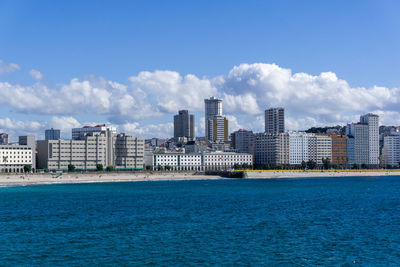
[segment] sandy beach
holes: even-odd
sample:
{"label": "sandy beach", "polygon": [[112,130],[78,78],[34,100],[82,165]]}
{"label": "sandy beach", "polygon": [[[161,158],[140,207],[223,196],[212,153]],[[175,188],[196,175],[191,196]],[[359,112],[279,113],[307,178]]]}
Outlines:
{"label": "sandy beach", "polygon": [[[116,182],[151,181],[187,180],[205,180],[226,179],[219,176],[199,175],[193,172],[160,172],[147,173],[143,172],[133,173],[128,172],[124,173],[113,173],[62,173],[18,174],[0,174],[0,186],[22,185],[57,184],[80,183]],[[386,171],[380,170],[354,170],[338,171],[334,170],[326,171],[285,171],[272,170],[268,171],[247,171],[248,179],[257,179],[292,178],[315,177],[338,177],[361,176],[400,176],[400,170],[390,170]]]}

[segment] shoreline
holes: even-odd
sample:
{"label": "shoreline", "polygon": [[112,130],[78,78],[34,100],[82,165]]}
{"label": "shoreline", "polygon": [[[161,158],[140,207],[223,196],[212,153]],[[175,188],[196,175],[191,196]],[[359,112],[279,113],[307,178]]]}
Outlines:
{"label": "shoreline", "polygon": [[[208,180],[231,179],[242,179],[244,178],[226,178],[215,175],[196,174],[195,172],[183,172],[144,173],[146,172],[134,173],[130,172],[124,173],[95,173],[60,173],[52,174],[48,173],[32,174],[6,174],[4,173],[0,174],[0,186],[24,186],[35,185],[58,184],[94,183],[113,182],[132,182],[155,181],[171,181],[194,180]],[[246,171],[247,176],[245,179],[268,179],[291,178],[312,178],[355,177],[384,176],[400,176],[400,170],[347,170],[309,171],[295,170],[291,171],[285,170],[278,170],[256,171]]]}

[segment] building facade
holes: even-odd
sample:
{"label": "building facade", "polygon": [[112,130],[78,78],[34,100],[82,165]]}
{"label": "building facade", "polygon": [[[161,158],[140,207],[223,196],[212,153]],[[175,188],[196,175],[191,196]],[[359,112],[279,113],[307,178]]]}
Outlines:
{"label": "building facade", "polygon": [[205,105],[205,132],[206,136],[205,136],[207,140],[211,141],[213,140],[212,136],[212,132],[209,128],[210,126],[210,122],[208,121],[213,121],[215,115],[216,116],[222,116],[222,99],[219,99],[215,97],[211,97],[208,99],[204,99]]}
{"label": "building facade", "polygon": [[51,128],[52,129],[46,129],[45,132],[45,140],[56,140],[61,139],[61,131],[59,129],[55,129]]}
{"label": "building facade", "polygon": [[19,145],[0,145],[0,172],[6,173],[15,172],[20,173],[24,172],[24,166],[29,164],[32,168],[33,163],[32,158],[33,153],[31,147]]}
{"label": "building facade", "polygon": [[28,146],[32,151],[32,167],[33,171],[36,170],[36,140],[35,136],[19,136],[19,145],[24,146]]}
{"label": "building facade", "polygon": [[228,141],[228,121],[226,117],[220,116],[214,116],[213,118],[208,120],[207,123],[207,127],[208,133],[206,133],[207,137],[207,140],[214,142],[217,141]]}
{"label": "building facade", "polygon": [[346,135],[338,134],[330,134],[329,136],[331,137],[332,143],[332,164],[335,164],[343,166],[347,164],[347,140]]}
{"label": "building facade", "polygon": [[116,128],[114,127],[106,127],[106,125],[104,124],[102,125],[90,126],[86,126],[79,128],[73,128],[72,131],[72,138],[73,140],[77,140],[83,137],[88,134],[93,133],[99,133],[104,132],[108,130],[116,134]]}
{"label": "building facade", "polygon": [[93,132],[82,137],[78,140],[42,140],[38,141],[38,166],[40,169],[53,170],[67,170],[70,163],[78,170],[95,170],[97,165],[100,164],[105,168],[107,166],[112,166],[116,169],[126,170],[136,170],[143,169],[144,161],[144,139],[135,137],[128,134],[116,134],[109,130],[101,132]]}
{"label": "building facade", "polygon": [[389,165],[394,166],[399,166],[400,164],[400,135],[386,135],[388,136],[384,136],[384,143],[383,147],[382,154],[383,165],[385,166]]}
{"label": "building facade", "polygon": [[268,133],[278,134],[279,133],[284,133],[285,131],[284,112],[284,108],[272,108],[265,110],[265,132]]}
{"label": "building facade", "polygon": [[253,155],[245,153],[225,152],[208,152],[204,153],[191,153],[187,154],[179,153],[155,153],[153,156],[153,169],[166,169],[166,166],[172,170],[218,170],[231,169],[236,164],[242,164],[246,163],[252,166],[253,159]]}
{"label": "building facade", "polygon": [[236,131],[231,134],[232,147],[237,150],[241,153],[247,153],[254,154],[255,136],[253,132],[251,131],[241,129],[237,131]]}
{"label": "building facade", "polygon": [[9,142],[9,135],[6,133],[0,133],[0,145],[7,145]]}
{"label": "building facade", "polygon": [[348,137],[347,142],[348,160],[348,164],[368,164],[374,166],[379,166],[379,116],[370,113],[360,117],[360,122],[356,123],[348,124],[346,128],[346,134]]}
{"label": "building facade", "polygon": [[313,149],[310,141],[311,137],[316,136],[313,134],[311,134],[303,132],[290,132],[288,133],[289,139],[289,164],[292,165],[300,165],[303,161],[306,162],[310,160],[310,150],[313,151]]}
{"label": "building facade", "polygon": [[174,116],[174,138],[185,137],[189,140],[194,140],[195,136],[195,126],[194,115],[190,115],[188,110],[180,110],[177,115]]}

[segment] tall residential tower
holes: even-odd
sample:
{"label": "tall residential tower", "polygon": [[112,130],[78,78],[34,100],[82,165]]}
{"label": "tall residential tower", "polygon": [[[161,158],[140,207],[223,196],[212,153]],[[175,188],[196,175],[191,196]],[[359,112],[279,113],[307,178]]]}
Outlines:
{"label": "tall residential tower", "polygon": [[265,132],[268,133],[274,133],[272,134],[282,133],[285,131],[284,112],[284,108],[272,108],[265,110]]}

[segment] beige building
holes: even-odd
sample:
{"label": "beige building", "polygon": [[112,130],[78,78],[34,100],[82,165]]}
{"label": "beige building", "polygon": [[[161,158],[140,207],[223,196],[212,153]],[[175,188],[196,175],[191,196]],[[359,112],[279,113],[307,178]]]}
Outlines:
{"label": "beige building", "polygon": [[260,133],[256,134],[255,141],[254,158],[256,167],[263,168],[267,163],[272,167],[279,165],[285,165],[289,164],[289,135],[285,133],[280,133],[276,134],[272,133]]}
{"label": "beige building", "polygon": [[139,169],[143,169],[144,147],[144,139],[135,137],[128,134],[117,134],[108,130],[102,132],[90,133],[78,140],[42,140],[38,141],[38,153],[37,157],[39,169],[56,170],[67,170],[69,164],[75,165],[76,170],[95,170],[97,165],[100,164],[105,168],[107,166],[113,166],[117,169],[129,169],[134,170]]}
{"label": "beige building", "polygon": [[27,146],[19,145],[0,145],[0,172],[24,172],[24,165],[29,165],[33,168],[36,166],[32,166],[33,160],[33,156],[31,147]]}

